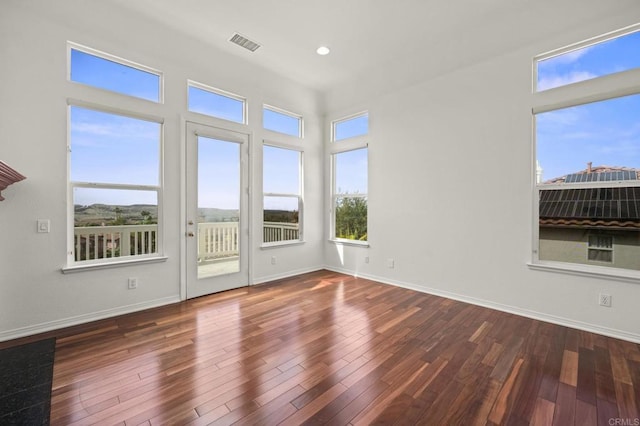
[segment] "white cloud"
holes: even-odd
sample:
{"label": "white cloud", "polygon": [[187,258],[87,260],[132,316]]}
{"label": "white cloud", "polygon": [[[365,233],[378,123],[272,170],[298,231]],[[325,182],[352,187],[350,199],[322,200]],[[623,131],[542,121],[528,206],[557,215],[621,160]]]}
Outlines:
{"label": "white cloud", "polygon": [[544,76],[538,80],[538,91],[541,91],[574,83],[591,79],[598,77],[598,75],[587,71],[574,71],[567,74],[561,75],[557,75],[559,74]]}

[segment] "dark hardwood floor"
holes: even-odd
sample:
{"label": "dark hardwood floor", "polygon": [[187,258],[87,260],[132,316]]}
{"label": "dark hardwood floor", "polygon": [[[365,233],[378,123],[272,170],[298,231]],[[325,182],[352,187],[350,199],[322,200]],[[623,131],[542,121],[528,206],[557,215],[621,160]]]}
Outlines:
{"label": "dark hardwood floor", "polygon": [[327,271],[321,271],[263,285],[235,290],[174,305],[58,331],[50,418],[53,425],[121,424],[125,425],[288,424],[351,424],[446,425],[451,424],[640,425],[640,345]]}

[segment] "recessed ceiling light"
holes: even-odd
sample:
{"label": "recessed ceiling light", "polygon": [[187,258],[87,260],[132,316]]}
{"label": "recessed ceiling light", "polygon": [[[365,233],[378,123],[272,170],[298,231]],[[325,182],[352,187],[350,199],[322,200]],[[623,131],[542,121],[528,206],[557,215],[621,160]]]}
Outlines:
{"label": "recessed ceiling light", "polygon": [[330,49],[328,47],[324,46],[320,46],[317,50],[316,53],[323,56],[326,55],[330,53]]}

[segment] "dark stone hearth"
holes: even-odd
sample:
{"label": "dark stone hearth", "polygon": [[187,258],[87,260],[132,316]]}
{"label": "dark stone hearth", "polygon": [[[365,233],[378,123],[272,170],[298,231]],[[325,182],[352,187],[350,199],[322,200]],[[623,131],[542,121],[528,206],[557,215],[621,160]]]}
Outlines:
{"label": "dark stone hearth", "polygon": [[55,345],[55,340],[53,338],[0,350],[0,425],[49,425],[50,405]]}

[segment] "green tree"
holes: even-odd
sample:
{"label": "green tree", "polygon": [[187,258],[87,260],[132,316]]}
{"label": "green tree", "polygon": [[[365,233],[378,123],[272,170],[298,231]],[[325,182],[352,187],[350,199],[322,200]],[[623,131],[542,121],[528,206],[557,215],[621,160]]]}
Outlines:
{"label": "green tree", "polygon": [[367,199],[363,197],[346,197],[337,199],[336,203],[335,226],[336,238],[367,241]]}

